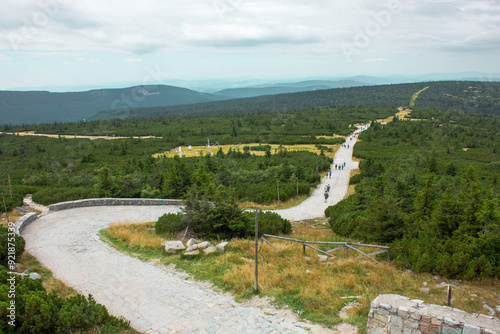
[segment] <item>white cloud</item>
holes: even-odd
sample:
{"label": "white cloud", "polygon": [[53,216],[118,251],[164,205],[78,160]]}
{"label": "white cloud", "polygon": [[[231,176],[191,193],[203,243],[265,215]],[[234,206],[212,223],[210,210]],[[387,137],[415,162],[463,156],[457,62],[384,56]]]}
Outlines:
{"label": "white cloud", "polygon": [[127,58],[122,60],[125,62],[142,62],[143,60],[144,59],[136,58]]}

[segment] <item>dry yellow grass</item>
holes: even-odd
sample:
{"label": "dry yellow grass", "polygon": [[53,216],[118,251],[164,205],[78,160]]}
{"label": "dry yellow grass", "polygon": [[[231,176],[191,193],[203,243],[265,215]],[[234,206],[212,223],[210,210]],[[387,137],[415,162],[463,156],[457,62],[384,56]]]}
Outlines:
{"label": "dry yellow grass", "polygon": [[[272,153],[278,152],[281,149],[285,149],[289,151],[307,151],[319,154],[322,152],[317,149],[315,145],[311,144],[291,145],[281,145],[270,144]],[[203,156],[209,153],[208,146],[192,146],[191,149],[184,147],[182,149],[183,156],[188,157]],[[210,154],[215,154],[220,148],[226,154],[230,149],[243,151],[243,146],[247,146],[252,147],[261,145],[256,143],[250,143],[252,144],[232,145],[219,145],[211,147]],[[180,154],[177,147],[175,149],[161,153],[154,154],[153,157],[165,156],[169,158]],[[325,152],[325,155],[333,158],[340,145],[328,145],[329,148],[333,148],[333,152]],[[260,155],[264,155],[265,151],[250,151],[251,154]]]}
{"label": "dry yellow grass", "polygon": [[108,231],[109,234],[116,238],[120,239],[132,247],[137,246],[144,248],[156,249],[160,248],[161,244],[165,239],[165,238],[160,237],[155,233],[153,228],[155,223],[150,223],[152,222],[137,224],[132,224],[126,221],[127,222],[117,222],[110,224]]}
{"label": "dry yellow grass", "polygon": [[[281,254],[264,243],[259,253],[259,287],[261,295],[273,298],[279,305],[286,304],[310,320],[330,325],[342,322],[338,315],[342,307],[354,299],[361,305],[349,311],[350,318],[342,321],[357,325],[362,333],[365,329],[367,317],[371,301],[380,294],[393,293],[443,306],[446,302],[446,288],[442,283],[451,281],[433,278],[430,274],[414,274],[398,269],[394,264],[385,262],[383,256],[379,259],[380,265],[366,259],[354,259],[359,255],[350,250],[348,258],[342,250],[334,253],[334,257],[325,262],[320,262],[314,250],[307,248],[306,253],[308,260],[303,256],[301,243],[269,239]],[[247,298],[253,296],[254,272],[254,241],[249,239],[232,239],[225,253],[214,256],[202,257],[195,261],[185,261],[178,255],[165,257],[157,245],[161,242],[145,224],[134,225],[123,224],[112,227],[108,233],[115,237],[121,235],[128,240],[132,240],[131,234],[142,235],[135,239],[140,247],[157,247],[156,256],[162,257],[162,263],[166,264],[173,263],[199,278],[210,279],[219,286],[230,291],[238,298]],[[454,287],[452,306],[469,312],[484,313],[483,300],[494,307],[500,297],[500,280],[490,280],[467,282],[453,281]],[[294,227],[291,238],[312,241],[351,241],[336,236],[330,229],[318,229],[302,224]],[[142,237],[153,236],[156,241],[147,241]],[[317,247],[324,250],[334,247],[325,245]]]}

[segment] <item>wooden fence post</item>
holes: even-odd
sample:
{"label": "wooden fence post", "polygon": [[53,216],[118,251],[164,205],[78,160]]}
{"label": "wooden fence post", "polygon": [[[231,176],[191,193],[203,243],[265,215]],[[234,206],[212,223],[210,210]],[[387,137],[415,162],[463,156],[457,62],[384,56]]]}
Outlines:
{"label": "wooden fence post", "polygon": [[258,208],[256,208],[255,211],[255,276],[254,287],[255,293],[259,293],[258,280],[258,239],[259,241],[258,234]]}
{"label": "wooden fence post", "polygon": [[306,254],[306,247],[305,243],[302,243],[303,253],[304,257]]}
{"label": "wooden fence post", "polygon": [[452,289],[451,285],[448,285],[447,292],[447,306],[451,306],[452,293]]}

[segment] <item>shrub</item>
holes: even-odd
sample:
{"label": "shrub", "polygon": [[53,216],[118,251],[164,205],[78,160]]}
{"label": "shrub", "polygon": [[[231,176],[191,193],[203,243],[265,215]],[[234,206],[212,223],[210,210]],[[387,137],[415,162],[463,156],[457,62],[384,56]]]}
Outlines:
{"label": "shrub", "polygon": [[87,187],[78,187],[76,188],[45,188],[40,190],[33,194],[33,201],[34,201],[43,205],[47,205],[60,202],[76,200],[80,199],[95,198],[93,188]]}
{"label": "shrub", "polygon": [[155,228],[155,232],[159,235],[164,235],[176,233],[186,228],[188,224],[187,222],[183,220],[183,213],[168,213],[161,216],[156,223]]}
{"label": "shrub", "polygon": [[9,256],[9,254],[15,256],[15,260],[19,263],[19,259],[23,252],[25,246],[25,242],[23,238],[17,235],[10,233],[8,229],[0,225],[0,265],[7,265]]}
{"label": "shrub", "polygon": [[[264,234],[278,235],[287,234],[291,234],[292,227],[290,221],[281,217],[279,214],[272,212],[266,212],[259,210],[258,215],[258,235],[261,236]],[[245,213],[248,217],[247,235],[251,236],[255,235],[255,212],[247,212]]]}

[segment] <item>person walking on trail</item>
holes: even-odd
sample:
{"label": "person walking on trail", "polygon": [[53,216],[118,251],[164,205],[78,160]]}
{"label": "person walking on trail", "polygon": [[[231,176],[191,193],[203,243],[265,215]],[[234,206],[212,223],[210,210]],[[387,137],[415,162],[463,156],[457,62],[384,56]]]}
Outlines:
{"label": "person walking on trail", "polygon": [[325,191],[324,195],[325,201],[326,204],[327,202],[327,200],[329,196],[328,192]]}
{"label": "person walking on trail", "polygon": [[328,184],[327,187],[327,191],[329,194],[330,188],[330,184]]}

